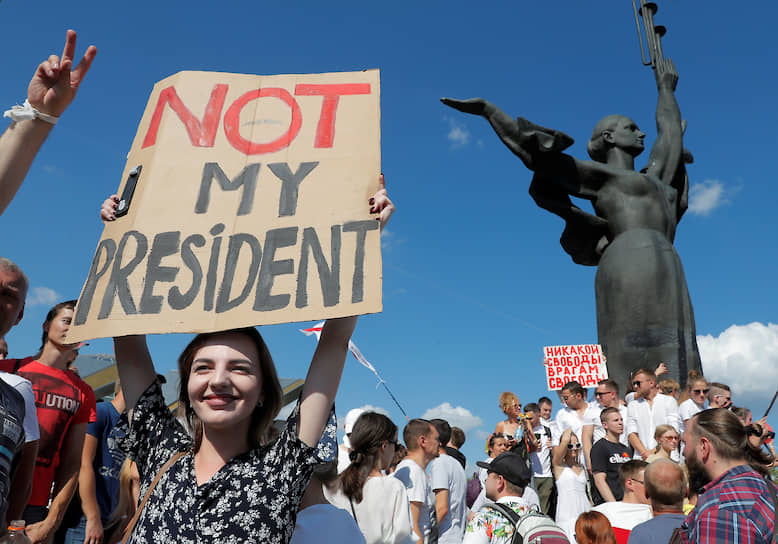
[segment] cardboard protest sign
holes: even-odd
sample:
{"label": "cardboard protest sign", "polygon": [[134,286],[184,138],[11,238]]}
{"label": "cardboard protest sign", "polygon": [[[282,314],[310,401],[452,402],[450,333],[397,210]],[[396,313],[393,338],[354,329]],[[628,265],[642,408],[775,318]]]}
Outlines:
{"label": "cardboard protest sign", "polygon": [[543,363],[545,367],[548,391],[559,390],[569,381],[576,381],[584,387],[595,387],[600,380],[608,378],[606,363],[601,346],[597,344],[588,344],[584,345],[550,346],[544,347],[544,358]]}
{"label": "cardboard protest sign", "polygon": [[381,267],[379,223],[369,212],[368,200],[377,189],[380,169],[380,94],[378,70],[344,73],[263,76],[200,72],[180,72],[156,84],[146,107],[123,172],[117,218],[105,226],[80,296],[68,341],[142,333],[203,332],[244,326],[311,320],[381,311]]}

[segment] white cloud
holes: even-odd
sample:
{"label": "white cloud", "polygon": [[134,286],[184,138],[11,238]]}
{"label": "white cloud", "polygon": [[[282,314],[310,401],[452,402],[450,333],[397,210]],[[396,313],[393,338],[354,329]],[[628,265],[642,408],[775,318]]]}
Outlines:
{"label": "white cloud", "polygon": [[710,179],[692,185],[689,192],[689,212],[700,215],[708,215],[715,209],[728,202],[725,191],[724,184],[718,180]]}
{"label": "white cloud", "polygon": [[375,412],[389,417],[389,411],[381,407],[372,405],[370,404],[366,404],[358,408],[367,412]]}
{"label": "white cloud", "polygon": [[697,340],[705,376],[710,380],[728,384],[732,389],[735,404],[748,406],[757,397],[771,396],[776,388],[775,371],[778,366],[778,325],[771,323],[765,324],[754,322],[746,325],[732,325],[716,337],[712,335],[698,335]]}
{"label": "white cloud", "polygon": [[467,432],[483,425],[481,418],[473,415],[470,411],[465,408],[460,406],[454,407],[447,401],[438,406],[427,410],[422,417],[424,419],[431,419],[438,418],[446,420],[452,426],[460,427],[463,431]]}
{"label": "white cloud", "polygon": [[381,246],[382,250],[389,250],[395,238],[394,233],[385,227],[381,232],[380,238],[381,240]]}
{"label": "white cloud", "polygon": [[52,306],[63,300],[62,296],[52,289],[45,287],[34,287],[29,292],[25,303],[29,306],[43,305]]}
{"label": "white cloud", "polygon": [[446,116],[449,126],[449,131],[446,138],[451,142],[452,148],[462,147],[468,144],[470,140],[470,132],[462,125],[457,122],[452,118]]}

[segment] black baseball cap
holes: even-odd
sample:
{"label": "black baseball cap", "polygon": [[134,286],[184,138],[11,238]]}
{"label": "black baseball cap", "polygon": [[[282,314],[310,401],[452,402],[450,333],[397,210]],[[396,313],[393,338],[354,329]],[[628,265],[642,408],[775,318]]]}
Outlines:
{"label": "black baseball cap", "polygon": [[511,452],[504,452],[493,459],[490,463],[479,461],[475,464],[480,467],[485,469],[489,472],[494,472],[500,475],[513,484],[522,487],[527,486],[531,479],[532,475],[524,460],[519,454]]}

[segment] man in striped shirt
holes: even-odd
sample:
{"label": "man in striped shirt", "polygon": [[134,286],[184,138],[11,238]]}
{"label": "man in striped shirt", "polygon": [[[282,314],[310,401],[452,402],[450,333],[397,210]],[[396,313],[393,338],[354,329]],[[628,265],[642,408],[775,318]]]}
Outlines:
{"label": "man in striped shirt", "polygon": [[696,506],[682,526],[681,533],[683,541],[697,544],[722,543],[758,544],[771,542],[775,531],[776,499],[775,485],[769,483],[752,467],[762,468],[771,461],[764,452],[750,445],[745,427],[735,415],[722,407],[703,411],[691,418],[684,434],[686,462],[692,481],[699,475],[703,475],[708,482],[702,489]]}

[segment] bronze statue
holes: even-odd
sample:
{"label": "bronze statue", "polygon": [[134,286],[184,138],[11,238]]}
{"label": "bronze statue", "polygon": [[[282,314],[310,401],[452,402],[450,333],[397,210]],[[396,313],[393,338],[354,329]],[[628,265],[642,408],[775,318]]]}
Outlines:
{"label": "bronze statue", "polygon": [[[644,149],[644,135],[630,118],[611,114],[597,122],[587,148],[593,161],[582,161],[563,153],[574,141],[566,134],[536,125],[522,118],[514,119],[482,97],[466,100],[442,99],[443,103],[457,110],[486,118],[502,141],[534,173],[529,193],[538,205],[565,219],[566,225],[560,242],[576,263],[598,266],[595,282],[599,342],[607,356],[609,375],[623,387],[631,371],[639,367],[655,368],[663,361],[675,379],[684,385],[688,370],[700,368],[693,312],[681,262],[673,246],[675,231],[688,202],[688,182],[684,162],[691,162],[691,156],[683,147],[684,124],[674,93],[679,75],[670,59],[662,59],[654,65],[659,100],[656,115],[658,135],[646,167],[638,172],[634,170],[634,160]],[[596,216],[583,211],[571,202],[570,195],[591,200]]]}

